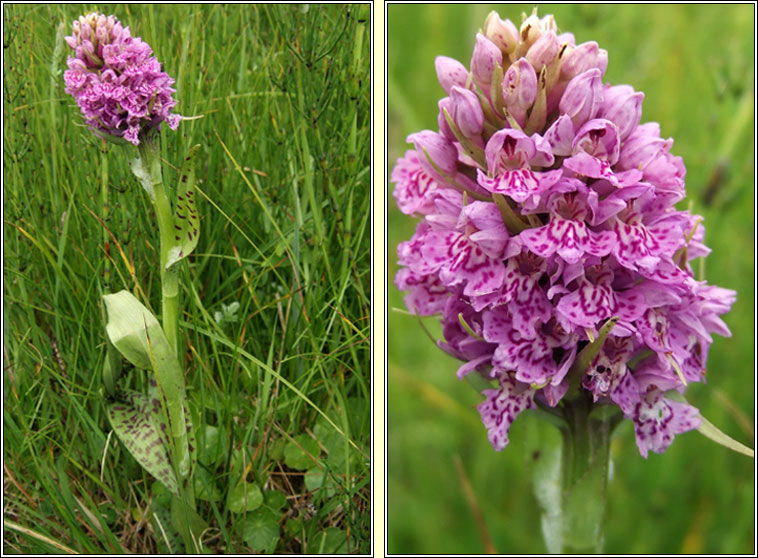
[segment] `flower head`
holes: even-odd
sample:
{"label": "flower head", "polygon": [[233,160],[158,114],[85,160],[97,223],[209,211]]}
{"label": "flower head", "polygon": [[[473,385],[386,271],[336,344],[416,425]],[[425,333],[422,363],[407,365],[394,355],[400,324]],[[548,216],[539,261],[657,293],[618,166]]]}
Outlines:
{"label": "flower head", "polygon": [[[392,175],[399,209],[422,218],[412,239],[398,246],[400,268],[395,281],[411,311],[422,315],[441,314],[444,338],[439,347],[463,362],[457,376],[478,373],[491,384],[478,408],[494,449],[501,450],[508,444],[508,430],[520,411],[537,406],[561,407],[582,396],[595,405],[617,406],[619,413],[633,422],[640,454],[665,451],[675,435],[699,426],[698,409],[669,396],[672,390],[683,392],[689,382],[703,381],[711,333],[731,334],[719,316],[729,310],[737,294],[696,279],[690,261],[708,255],[701,218],[673,206],[684,197],[685,168],[681,158],[670,153],[674,141],[662,138],[658,123],[640,123],[644,94],[628,86],[603,83],[609,55],[594,42],[576,45],[572,34],[557,34],[554,17],[526,16],[520,27],[492,12],[472,45],[471,71],[458,61],[441,56],[436,59],[437,76],[447,96],[440,101],[439,133],[427,130],[407,137],[415,146],[399,159]],[[588,359],[581,357],[586,346],[596,349]]]}
{"label": "flower head", "polygon": [[67,43],[74,51],[74,56],[70,56],[67,62],[69,69],[64,73],[65,91],[74,97],[90,129],[98,136],[110,139],[117,138],[128,141],[135,145],[140,144],[140,135],[158,127],[165,120],[172,129],[178,128],[181,116],[170,113],[176,103],[172,96],[175,91],[172,87],[174,80],[163,71],[150,46],[138,37],[132,37],[129,28],[124,26],[113,16],[90,13],[73,22],[72,35],[65,37]]}

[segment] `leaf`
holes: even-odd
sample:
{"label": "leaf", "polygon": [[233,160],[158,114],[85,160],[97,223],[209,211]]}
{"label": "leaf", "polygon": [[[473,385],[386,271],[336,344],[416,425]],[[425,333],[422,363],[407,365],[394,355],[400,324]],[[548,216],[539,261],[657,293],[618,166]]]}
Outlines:
{"label": "leaf", "polygon": [[152,367],[147,339],[149,334],[154,347],[161,344],[161,337],[168,343],[158,321],[153,314],[128,291],[123,290],[117,293],[103,296],[108,315],[108,321],[106,329],[110,341],[129,362],[140,369],[148,369]]}
{"label": "leaf", "polygon": [[337,490],[337,487],[332,477],[324,470],[318,468],[318,467],[314,467],[305,471],[304,482],[307,489],[312,492],[319,490],[322,498],[327,499],[333,497]]}
{"label": "leaf", "polygon": [[108,338],[106,341],[106,354],[102,372],[103,382],[110,397],[114,397],[116,394],[116,385],[118,380],[122,373],[122,360],[119,353],[112,344]]}
{"label": "leaf", "polygon": [[284,453],[285,464],[290,468],[300,470],[312,467],[319,457],[320,449],[317,441],[305,434],[297,435],[285,448]]}
{"label": "leaf", "polygon": [[178,484],[169,457],[169,450],[160,434],[160,424],[151,410],[150,400],[145,396],[137,392],[127,391],[125,397],[126,401],[109,404],[107,410],[110,422],[119,439],[142,467],[163,484],[170,492],[178,494]]}
{"label": "leaf", "polygon": [[258,486],[253,483],[248,483],[242,478],[236,485],[234,489],[230,491],[227,501],[227,506],[228,510],[234,513],[241,513],[254,510],[260,506],[263,502],[263,496]]}
{"label": "leaf", "polygon": [[[701,424],[697,429],[702,435],[719,444],[727,448],[752,458],[754,457],[754,450],[746,446],[735,440],[723,432],[711,423],[700,414]],[[688,403],[683,395],[673,390],[666,393],[666,396],[673,400],[684,403]]]}
{"label": "leaf", "polygon": [[177,467],[183,479],[187,477],[192,466],[192,456],[189,449],[188,432],[192,433],[191,423],[187,410],[187,400],[182,369],[159,323],[152,313],[129,292],[123,290],[117,293],[103,296],[108,314],[107,333],[115,347],[135,366],[154,370],[156,383],[153,387],[153,404],[158,401],[156,412],[161,408],[160,397],[156,395],[159,389],[165,400],[168,416],[166,420],[173,440],[173,446],[176,450]]}
{"label": "leaf", "polygon": [[244,526],[243,537],[245,543],[253,549],[265,551],[272,554],[279,539],[279,527],[276,516],[270,511],[266,509],[261,509],[247,516]]}
{"label": "leaf", "polygon": [[309,551],[321,554],[348,554],[350,550],[355,550],[355,547],[348,547],[347,535],[345,531],[335,527],[329,527],[319,534],[315,539],[315,548],[313,543],[309,543]]}
{"label": "leaf", "polygon": [[266,506],[272,510],[277,511],[287,506],[287,500],[285,494],[279,491],[271,490],[264,493],[265,502]]}
{"label": "leaf", "polygon": [[169,251],[168,259],[165,268],[169,268],[188,256],[196,247],[199,236],[199,221],[195,199],[195,157],[200,146],[199,144],[191,147],[186,156],[179,175],[179,183],[177,189],[177,199],[174,217],[174,240],[175,244]]}

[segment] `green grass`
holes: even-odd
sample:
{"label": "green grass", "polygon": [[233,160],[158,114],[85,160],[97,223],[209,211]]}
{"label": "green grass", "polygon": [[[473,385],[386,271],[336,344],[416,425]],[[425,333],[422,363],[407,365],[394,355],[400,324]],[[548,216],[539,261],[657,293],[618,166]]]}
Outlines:
{"label": "green grass", "polygon": [[[643,121],[659,121],[663,136],[675,138],[673,152],[685,159],[688,202],[705,218],[706,241],[713,251],[705,261],[706,276],[711,283],[737,290],[739,299],[725,319],[734,335],[728,339],[716,337],[709,356],[707,384],[691,385],[686,395],[709,420],[737,439],[753,447],[754,371],[754,108],[753,6],[540,5],[539,14],[554,14],[561,30],[573,32],[578,43],[594,40],[610,54],[605,82],[627,83],[644,92]],[[392,310],[403,309],[402,295],[391,285],[396,269],[395,246],[412,235],[417,221],[397,211],[388,185],[388,477],[388,551],[395,553],[480,553],[485,550],[453,458],[458,454],[497,550],[506,553],[544,553],[538,508],[530,487],[530,441],[544,426],[533,417],[518,419],[512,429],[510,446],[500,454],[492,451],[475,407],[482,397],[454,376],[458,364],[428,341],[416,319]],[[754,553],[754,461],[716,445],[694,432],[679,436],[665,454],[640,458],[630,423],[621,425],[612,444],[613,477],[609,487],[605,551],[609,553]],[[434,56],[445,55],[469,64],[476,33],[491,9],[519,23],[521,11],[531,12],[533,6],[391,5],[388,9],[388,169],[405,150],[404,137],[421,129],[437,129],[437,101],[444,95],[435,75]],[[442,332],[432,317],[423,321],[438,339]]]}
{"label": "green grass", "polygon": [[[180,332],[186,381],[200,447],[199,484],[207,489],[197,511],[209,525],[202,542],[211,553],[370,553],[370,210],[369,125],[370,11],[368,6],[126,5],[111,8],[117,17],[151,45],[166,71],[176,79],[177,113],[203,118],[183,121],[177,132],[162,131],[163,175],[171,197],[179,166],[189,146],[201,144],[197,168],[201,227],[199,246],[180,272]],[[65,94],[62,76],[69,50],[62,39],[85,6],[5,5],[4,10],[4,247],[4,553],[40,554],[70,550],[87,553],[152,553],[169,551],[160,527],[169,523],[159,504],[166,495],[112,434],[104,411],[107,398],[101,382],[105,340],[100,293],[128,289],[159,315],[160,285],[157,229],[151,203],[127,167],[136,148],[101,145],[87,129],[73,100]],[[147,373],[130,369],[121,380],[123,388],[145,389]],[[101,201],[101,180],[107,176],[108,208]],[[263,502],[240,499],[243,490],[263,496]],[[217,324],[216,312],[228,315]]]}

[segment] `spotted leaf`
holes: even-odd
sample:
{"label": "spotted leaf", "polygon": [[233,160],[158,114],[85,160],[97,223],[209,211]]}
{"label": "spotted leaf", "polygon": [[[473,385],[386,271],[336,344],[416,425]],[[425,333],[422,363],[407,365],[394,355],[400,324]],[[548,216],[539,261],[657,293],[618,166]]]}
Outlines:
{"label": "spotted leaf", "polygon": [[179,181],[177,189],[177,198],[174,216],[174,229],[173,234],[174,246],[170,249],[166,267],[169,268],[189,255],[197,245],[199,234],[199,219],[197,211],[195,198],[196,194],[195,185],[195,157],[200,145],[195,145],[189,151],[185,159],[179,175]]}
{"label": "spotted leaf", "polygon": [[119,439],[143,468],[165,485],[167,489],[173,493],[178,495],[178,484],[169,458],[168,439],[162,431],[166,426],[153,411],[155,407],[149,398],[137,392],[127,391],[123,402],[110,403],[107,409],[110,422]]}

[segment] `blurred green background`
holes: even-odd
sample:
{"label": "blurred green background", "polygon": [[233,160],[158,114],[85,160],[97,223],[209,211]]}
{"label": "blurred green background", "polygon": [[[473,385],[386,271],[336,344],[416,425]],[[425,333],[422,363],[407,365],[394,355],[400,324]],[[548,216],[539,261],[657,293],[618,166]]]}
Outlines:
{"label": "blurred green background", "polygon": [[[679,204],[705,216],[706,242],[713,251],[704,263],[708,282],[738,291],[738,301],[725,319],[734,337],[715,338],[708,364],[708,384],[691,385],[686,397],[712,422],[733,437],[753,447],[754,401],[754,66],[754,6],[540,5],[539,15],[554,14],[561,31],[572,31],[578,43],[593,40],[610,53],[605,82],[630,85],[644,92],[643,121],[659,121],[663,137],[674,137],[673,153],[685,158],[688,199]],[[459,363],[435,348],[415,319],[393,309],[403,309],[402,294],[393,287],[397,244],[411,237],[417,221],[398,212],[388,185],[388,546],[389,553],[483,553],[485,549],[453,459],[459,456],[498,553],[544,553],[538,507],[531,490],[529,441],[545,427],[533,417],[523,417],[513,425],[510,446],[500,454],[492,451],[475,407],[482,397],[454,376]],[[679,436],[665,454],[640,457],[630,422],[620,425],[612,445],[613,475],[609,488],[605,551],[609,553],[754,553],[754,461],[715,444],[694,432]],[[421,129],[436,129],[437,102],[444,94],[436,79],[434,59],[438,54],[456,58],[468,66],[477,31],[492,8],[519,25],[522,12],[531,12],[533,5],[391,5],[387,7],[388,123],[388,172],[406,149],[405,136]],[[442,333],[434,317],[423,321],[437,339]]]}

